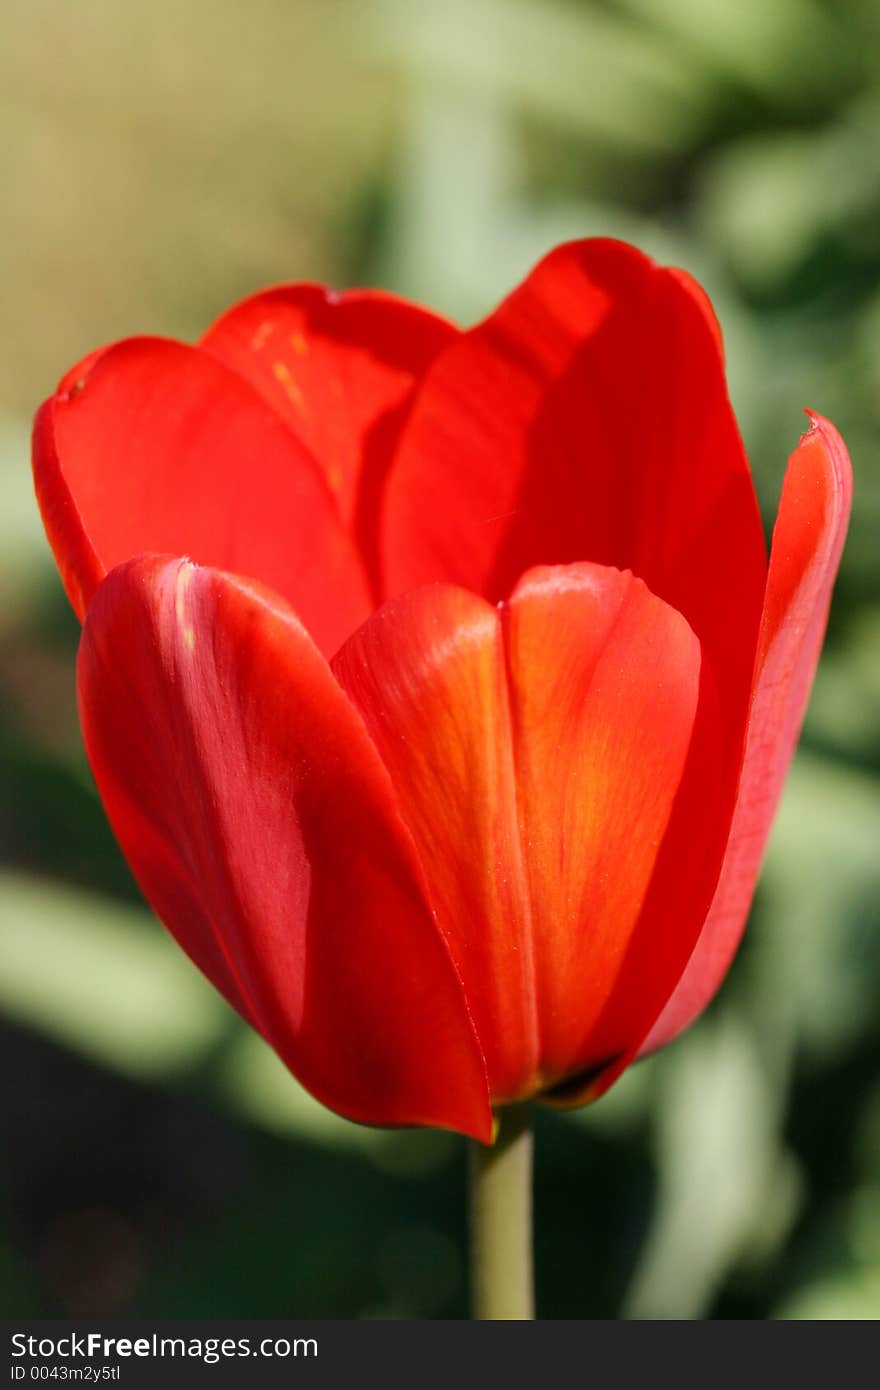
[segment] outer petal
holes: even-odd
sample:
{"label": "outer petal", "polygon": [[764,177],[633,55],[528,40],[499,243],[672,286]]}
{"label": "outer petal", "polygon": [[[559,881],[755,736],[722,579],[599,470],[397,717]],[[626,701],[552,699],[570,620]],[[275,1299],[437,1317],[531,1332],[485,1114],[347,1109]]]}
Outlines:
{"label": "outer petal", "polygon": [[106,572],[140,552],[168,551],[257,577],[290,600],[324,651],[332,651],[369,611],[368,589],[360,561],[340,525],[330,491],[304,447],[244,380],[204,352],[169,340],[131,339],[92,355],[70,373],[36,417],[34,437],[34,472],[40,508],[71,601],[81,619]]}
{"label": "outer petal", "polygon": [[696,948],[676,989],[643,1046],[643,1053],[659,1048],[687,1026],[708,1004],[726,973],[743,932],[766,842],[801,726],[825,630],[833,584],[837,571],[851,508],[852,476],[846,447],[831,423],[811,412],[812,426],[790,458],[773,537],[753,690],[744,765],[727,852],[714,900]]}
{"label": "outer petal", "polygon": [[[700,645],[685,620],[629,574],[587,564],[531,570],[517,587],[505,612],[518,799],[533,916],[541,1060],[545,1086],[602,1065],[616,1043],[598,1026],[620,977],[647,902],[661,847],[677,800],[692,741],[700,691]],[[630,987],[631,1007],[645,1006],[662,966],[656,953]],[[664,928],[671,937],[691,939],[696,924],[671,915]]]}
{"label": "outer petal", "polygon": [[408,410],[412,388],[438,352],[459,333],[454,325],[425,309],[380,291],[349,291],[339,294],[319,285],[297,284],[279,287],[248,298],[225,313],[202,338],[202,347],[244,376],[304,442],[323,470],[346,528],[354,532],[373,578],[378,580],[377,528],[379,506],[387,471]]}
{"label": "outer petal", "polygon": [[[337,655],[333,668],[359,707],[390,772],[421,857],[438,917],[447,932],[486,1058],[493,1101],[512,1100],[607,1059],[593,1050],[595,1031],[641,913],[688,754],[699,693],[700,647],[685,621],[631,576],[594,565],[531,571],[500,616],[486,602],[455,588],[435,585],[389,602]],[[694,925],[673,922],[690,950]]]}
{"label": "outer petal", "polygon": [[144,556],[113,571],[94,598],[85,626],[79,664],[81,718],[90,761],[114,830],[147,897],[194,960],[261,1031],[305,1085],[326,1104],[359,1121],[386,1124],[429,1124],[456,1128],[486,1140],[491,1128],[484,1066],[454,967],[425,903],[417,857],[395,805],[391,784],[359,718],[301,625],[286,606],[257,585],[175,559]]}
{"label": "outer petal", "polygon": [[538,1073],[538,1045],[529,903],[521,856],[502,632],[498,611],[465,590],[436,585],[408,593],[386,605],[339,651],[332,667],[360,711],[392,777],[402,812],[417,844],[438,918],[450,942],[486,1059],[493,1101],[509,1100],[535,1089]]}
{"label": "outer petal", "polygon": [[609,241],[585,241],[562,246],[545,258],[493,315],[445,349],[426,373],[389,478],[384,540],[386,585],[390,593],[438,578],[459,583],[493,598],[503,597],[529,565],[587,560],[631,570],[688,620],[713,668],[732,744],[741,743],[766,569],[763,537],[751,480],[726,392],[717,325],[687,276],[660,269],[633,248]]}

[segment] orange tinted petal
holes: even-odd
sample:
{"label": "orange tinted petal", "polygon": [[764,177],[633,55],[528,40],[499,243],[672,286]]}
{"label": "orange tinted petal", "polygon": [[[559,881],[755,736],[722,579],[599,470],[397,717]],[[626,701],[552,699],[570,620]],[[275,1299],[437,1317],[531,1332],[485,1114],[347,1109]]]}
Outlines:
{"label": "orange tinted petal", "polygon": [[[437,584],[388,602],[345,646],[334,661],[334,670],[362,713],[389,772],[421,858],[431,900],[452,949],[487,1063],[494,1102],[524,1096],[605,1060],[595,1029],[620,974],[644,905],[690,747],[700,685],[700,646],[685,621],[631,576],[598,566],[580,565],[530,571],[501,613],[467,591]],[[696,927],[686,920],[679,929],[690,944]],[[646,980],[640,999],[655,986]]]}
{"label": "orange tinted petal", "polygon": [[486,1060],[493,1100],[509,1100],[534,1088],[537,1072],[537,1042],[529,907],[521,860],[503,643],[498,612],[483,600],[461,589],[437,585],[413,591],[387,604],[340,650],[332,669],[359,709],[390,773],[404,818],[418,847],[433,904],[459,970]]}
{"label": "orange tinted petal", "polygon": [[698,704],[701,659],[699,644],[686,621],[629,574],[592,564],[531,570],[520,583],[505,610],[518,798],[532,908],[542,1071],[547,1085],[603,1062],[606,1042],[595,1037],[596,1025],[619,976],[645,901],[686,763]]}

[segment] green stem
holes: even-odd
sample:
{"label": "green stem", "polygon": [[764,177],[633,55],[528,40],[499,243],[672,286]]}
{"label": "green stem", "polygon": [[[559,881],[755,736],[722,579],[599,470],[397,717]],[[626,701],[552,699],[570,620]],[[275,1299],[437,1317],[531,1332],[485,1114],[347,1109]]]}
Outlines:
{"label": "green stem", "polygon": [[500,1126],[493,1147],[472,1143],[470,1155],[470,1218],[472,1315],[477,1320],[521,1320],[534,1318],[534,1290],[532,1248],[532,1163],[533,1141],[529,1109],[525,1104],[503,1109],[500,1115]]}

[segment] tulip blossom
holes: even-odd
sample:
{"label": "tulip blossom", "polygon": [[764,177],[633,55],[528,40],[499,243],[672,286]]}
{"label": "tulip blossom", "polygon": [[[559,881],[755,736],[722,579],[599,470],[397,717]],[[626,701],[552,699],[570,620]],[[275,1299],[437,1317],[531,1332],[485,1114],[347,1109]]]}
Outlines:
{"label": "tulip blossom", "polygon": [[737,948],[815,669],[847,522],[852,482],[845,447],[832,425],[816,414],[789,461],[768,562],[750,471],[727,396],[719,331],[705,296],[684,273],[660,268],[632,247],[600,239],[555,249],[485,321],[468,331],[386,293],[293,285],[262,292],[228,310],[195,345],[136,337],[94,352],[67,374],[35,419],[34,466],[39,505],[68,595],[84,626],[77,672],[81,721],[91,766],[112,827],[146,898],[192,960],[320,1101],[360,1122],[439,1126],[489,1140],[493,1108],[528,1097],[573,1106],[601,1095],[635,1058],[668,1042],[704,1010]]}

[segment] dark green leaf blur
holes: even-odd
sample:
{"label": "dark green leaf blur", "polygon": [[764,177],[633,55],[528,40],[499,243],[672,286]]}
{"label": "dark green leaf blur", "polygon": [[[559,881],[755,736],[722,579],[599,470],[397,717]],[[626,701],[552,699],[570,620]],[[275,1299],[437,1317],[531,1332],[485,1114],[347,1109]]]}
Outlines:
{"label": "dark green leaf blur", "polygon": [[126,0],[6,0],[0,54],[0,300],[4,306],[0,372],[0,1039],[0,1314],[29,1315],[464,1317],[467,1308],[463,1141],[446,1134],[374,1132],[337,1119],[312,1102],[201,979],[144,908],[107,828],[80,749],[72,676],[77,635],[41,531],[28,474],[28,419],[65,369],[96,344],[141,331],[193,338],[229,302],[267,283],[295,279],[390,286],[469,322],[481,315],[556,241],[612,233],[694,273],[712,294],[727,340],[732,392],[769,529],[785,464],[812,407],[831,417],[849,444],[856,476],[856,505],[823,662],[743,949],[720,997],[684,1041],[630,1072],[594,1110],[537,1117],[538,1314],[545,1318],[876,1318],[880,1312],[880,567],[880,9],[875,0],[230,0]]}

